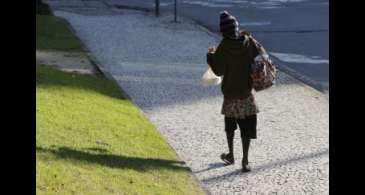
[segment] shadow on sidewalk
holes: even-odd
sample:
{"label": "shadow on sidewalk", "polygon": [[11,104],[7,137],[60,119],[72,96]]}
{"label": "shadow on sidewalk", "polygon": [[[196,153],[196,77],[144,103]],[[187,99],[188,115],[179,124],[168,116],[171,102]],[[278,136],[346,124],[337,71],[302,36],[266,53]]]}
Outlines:
{"label": "shadow on sidewalk", "polygon": [[[47,148],[37,147],[35,151],[42,153],[50,153],[54,155],[58,158],[67,160],[78,161],[97,164],[108,167],[112,168],[127,169],[132,169],[138,171],[145,171],[155,169],[166,169],[176,171],[189,170],[189,168],[183,166],[186,164],[182,161],[178,161],[159,159],[145,158],[135,157],[131,157],[119,155],[107,154],[105,149],[93,148],[88,149],[94,152],[81,151],[77,150],[67,147],[60,147],[55,149],[51,149]],[[102,154],[98,153],[102,150]]]}
{"label": "shadow on sidewalk", "polygon": [[203,172],[208,171],[214,169],[220,168],[223,167],[227,166],[222,162],[218,162],[220,163],[212,163],[208,164],[208,168],[201,170],[193,172],[196,173],[194,174]]}
{"label": "shadow on sidewalk", "polygon": [[[202,182],[213,182],[221,178],[225,178],[232,177],[240,176],[243,174],[254,174],[258,172],[267,170],[268,169],[272,169],[278,166],[288,165],[289,164],[294,163],[305,160],[318,157],[324,155],[329,154],[329,150],[328,149],[324,149],[324,150],[318,152],[296,157],[286,160],[279,161],[271,163],[260,165],[256,167],[253,167],[251,172],[247,173],[241,173],[241,170],[237,170],[230,172],[227,173],[223,175],[212,177],[205,179],[202,180]],[[209,168],[207,169],[195,172],[193,173],[197,173],[210,170]],[[214,167],[217,168],[221,166],[219,166]]]}

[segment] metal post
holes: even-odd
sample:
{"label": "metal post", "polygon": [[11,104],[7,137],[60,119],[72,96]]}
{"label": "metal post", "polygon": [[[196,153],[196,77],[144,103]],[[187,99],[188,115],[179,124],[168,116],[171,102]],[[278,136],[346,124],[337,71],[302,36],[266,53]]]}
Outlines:
{"label": "metal post", "polygon": [[174,11],[174,22],[177,22],[177,0],[175,0]]}
{"label": "metal post", "polygon": [[160,5],[158,4],[160,4],[159,1],[160,0],[155,0],[155,12],[156,16],[159,16],[160,15],[159,10]]}

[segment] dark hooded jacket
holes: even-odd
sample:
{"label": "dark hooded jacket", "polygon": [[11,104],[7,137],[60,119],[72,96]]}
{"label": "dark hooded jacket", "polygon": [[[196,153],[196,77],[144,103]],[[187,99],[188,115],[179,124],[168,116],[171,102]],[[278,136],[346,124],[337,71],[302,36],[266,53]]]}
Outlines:
{"label": "dark hooded jacket", "polygon": [[251,93],[252,87],[252,81],[250,75],[251,69],[251,65],[254,61],[254,58],[258,55],[258,51],[256,47],[246,34],[238,39],[232,39],[224,37],[214,53],[207,53],[207,62],[210,66],[215,74],[219,76],[223,76],[223,79],[221,87],[224,98],[234,99],[237,98],[245,98]]}

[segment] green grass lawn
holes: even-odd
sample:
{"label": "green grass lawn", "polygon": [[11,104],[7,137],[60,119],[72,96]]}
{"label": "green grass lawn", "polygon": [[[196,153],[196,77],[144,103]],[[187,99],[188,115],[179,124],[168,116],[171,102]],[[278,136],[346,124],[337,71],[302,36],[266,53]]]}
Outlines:
{"label": "green grass lawn", "polygon": [[49,50],[72,51],[82,51],[82,47],[78,39],[69,29],[65,20],[51,15],[42,15],[36,14],[36,48],[42,50]]}
{"label": "green grass lawn", "polygon": [[108,194],[203,194],[202,190],[193,179],[189,171],[181,166],[182,162],[178,161],[175,153],[149,121],[144,117],[136,106],[126,99],[115,83],[103,78],[92,75],[84,75],[63,72],[47,66],[39,65],[36,70],[36,170],[36,190],[38,195],[49,194],[93,194],[97,195]]}

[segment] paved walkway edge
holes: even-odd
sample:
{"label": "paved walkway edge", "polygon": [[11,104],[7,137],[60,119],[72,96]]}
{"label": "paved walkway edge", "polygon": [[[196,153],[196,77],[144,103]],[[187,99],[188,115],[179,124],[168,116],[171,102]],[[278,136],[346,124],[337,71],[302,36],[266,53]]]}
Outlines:
{"label": "paved walkway edge", "polygon": [[[149,119],[145,113],[143,111],[133,100],[122,88],[118,83],[117,81],[106,69],[96,58],[97,57],[93,56],[90,52],[88,52],[88,56],[90,61],[102,74],[103,75],[108,79],[115,83],[116,83],[119,88],[136,107],[139,108],[140,111],[144,116],[151,124],[157,128]],[[186,166],[188,169],[192,178],[203,190],[207,195],[212,195],[212,194],[202,183],[196,176],[192,171],[190,167]],[[180,161],[184,162],[184,165],[187,165],[186,164],[178,154],[175,149],[171,146],[169,142],[167,142],[167,138],[161,132],[161,131],[156,132],[161,135],[164,139],[165,141],[174,152],[178,159]]]}
{"label": "paved walkway edge", "polygon": [[[117,84],[118,87],[128,99],[129,100],[135,105],[149,122],[157,128],[149,119],[145,113],[143,111],[123,89],[118,83],[117,81],[106,69],[97,59],[90,51],[87,47],[82,41],[82,40],[78,38],[77,33],[70,23],[66,20],[68,28],[74,33],[79,40],[81,44],[83,50],[87,57],[90,62],[98,72],[106,78]],[[192,171],[190,167],[185,167],[188,168],[192,179],[200,186],[207,195],[212,195],[212,194],[202,183],[196,176]],[[156,132],[158,133],[164,138],[169,147],[173,150],[179,161],[183,161],[185,165],[187,165],[186,164],[178,154],[175,149],[171,146],[169,142],[166,141],[167,139],[160,131]]]}
{"label": "paved walkway edge", "polygon": [[[149,119],[145,113],[143,111],[133,100],[123,89],[118,83],[117,81],[107,70],[97,59],[90,51],[87,47],[77,36],[77,34],[75,30],[70,23],[66,20],[68,28],[74,33],[79,40],[81,44],[82,48],[87,56],[88,59],[97,71],[106,78],[117,84],[118,87],[128,99],[129,100],[137,107],[147,120],[157,128]],[[202,183],[196,176],[192,171],[190,167],[185,167],[189,169],[190,174],[195,182],[200,186],[207,195],[212,195],[212,194]],[[178,154],[174,148],[166,141],[167,139],[159,130],[158,132],[165,140],[165,141],[174,152],[177,157],[179,161],[183,161],[185,165],[187,165],[186,164]]]}
{"label": "paved walkway edge", "polygon": [[[157,128],[149,119],[145,113],[143,111],[133,100],[123,89],[115,79],[107,70],[96,58],[90,51],[86,46],[77,36],[77,34],[75,30],[66,19],[67,25],[72,32],[73,33],[74,33],[79,40],[81,44],[83,50],[84,50],[87,57],[96,70],[108,79],[115,83],[116,83],[119,88],[128,99],[129,100],[137,107],[147,120]],[[189,169],[190,174],[194,181],[195,182],[200,186],[207,195],[212,195],[212,194],[202,183],[196,176],[192,171],[190,167],[185,167]],[[177,157],[179,161],[183,161],[185,165],[187,165],[186,164],[171,145],[167,141],[165,141],[174,152]],[[159,130],[158,133],[166,140],[168,140],[167,139]]]}

